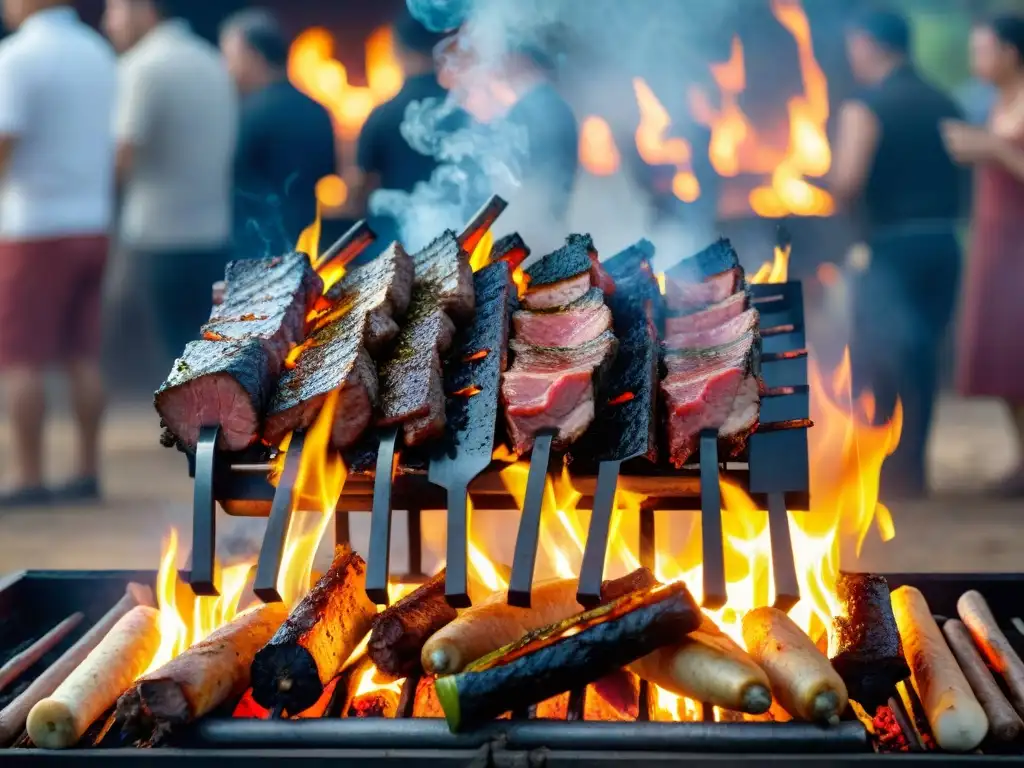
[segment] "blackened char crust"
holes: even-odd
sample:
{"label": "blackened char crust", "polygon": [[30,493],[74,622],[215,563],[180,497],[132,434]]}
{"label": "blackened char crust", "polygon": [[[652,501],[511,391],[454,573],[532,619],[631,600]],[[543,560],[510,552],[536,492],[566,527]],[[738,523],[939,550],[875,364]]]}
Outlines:
{"label": "blackened char crust", "polygon": [[709,246],[691,257],[684,259],[679,262],[666,273],[668,278],[682,282],[699,283],[707,278],[739,267],[740,263],[737,254],[728,238],[720,238]]}
{"label": "blackened char crust", "polygon": [[525,269],[530,288],[533,289],[556,284],[590,272],[592,265],[589,238],[585,239],[573,239],[564,246],[542,258]]}

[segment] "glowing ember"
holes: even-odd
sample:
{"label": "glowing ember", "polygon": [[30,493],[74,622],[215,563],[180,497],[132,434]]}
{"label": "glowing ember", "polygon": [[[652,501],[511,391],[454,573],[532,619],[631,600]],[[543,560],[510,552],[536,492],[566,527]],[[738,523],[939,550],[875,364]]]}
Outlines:
{"label": "glowing ember", "polygon": [[367,695],[379,690],[390,691],[396,694],[401,694],[401,687],[406,678],[400,678],[390,682],[380,677],[376,666],[370,665],[361,675],[354,691],[353,696],[355,697]]}
{"label": "glowing ember", "polygon": [[224,341],[225,337],[217,332],[211,331],[206,331],[202,334],[204,339],[210,341]]}
{"label": "glowing ember", "polygon": [[470,386],[457,390],[451,393],[452,396],[461,397],[472,397],[480,393],[482,390],[478,385],[471,385]]}
{"label": "glowing ember", "polygon": [[470,264],[472,271],[476,272],[485,267],[490,263],[492,250],[494,241],[494,237],[491,231],[487,230],[482,237],[470,256]]}
{"label": "glowing ember", "polygon": [[592,115],[585,118],[580,126],[579,153],[580,165],[591,174],[599,176],[611,176],[618,170],[620,163],[620,157],[610,125],[602,118]]}
{"label": "glowing ember", "polygon": [[394,96],[402,87],[404,75],[395,54],[392,32],[388,27],[378,28],[366,41],[366,58],[367,86],[351,85],[346,67],[335,58],[335,39],[325,28],[316,27],[305,30],[295,39],[290,48],[287,67],[289,79],[295,87],[323,105],[332,115],[336,131],[343,139],[354,140],[373,108]]}
{"label": "glowing ember", "polygon": [[634,392],[625,392],[618,396],[609,400],[608,404],[612,406],[620,405],[629,402],[635,398]]}
{"label": "glowing ember", "polygon": [[791,251],[791,245],[782,246],[775,246],[773,261],[765,262],[749,280],[751,283],[758,284],[769,283],[767,284],[785,283],[788,279],[788,268]]}
{"label": "glowing ember", "polygon": [[470,354],[463,357],[463,362],[472,362],[481,360],[486,358],[491,350],[486,349],[482,349]]}
{"label": "glowing ember", "polygon": [[644,80],[640,78],[634,78],[633,83],[640,114],[640,121],[635,135],[638,152],[645,163],[654,166],[671,165],[677,169],[672,185],[674,194],[683,202],[692,202],[699,197],[700,189],[698,181],[692,170],[692,151],[689,143],[681,137],[667,137],[671,124],[671,119],[667,111]]}

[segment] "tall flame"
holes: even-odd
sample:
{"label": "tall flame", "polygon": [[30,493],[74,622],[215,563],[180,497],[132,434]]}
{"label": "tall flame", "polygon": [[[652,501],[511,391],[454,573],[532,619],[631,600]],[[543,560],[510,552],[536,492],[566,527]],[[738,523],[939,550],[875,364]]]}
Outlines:
{"label": "tall flame", "polygon": [[579,158],[581,166],[591,174],[599,176],[611,176],[618,170],[620,163],[620,155],[616,145],[613,133],[607,121],[600,117],[591,114],[583,120],[580,126],[579,151]]}
{"label": "tall flame", "polygon": [[324,106],[332,116],[336,131],[345,140],[355,139],[373,108],[396,95],[403,85],[404,75],[395,53],[392,30],[387,27],[378,28],[366,41],[365,54],[367,86],[358,86],[351,83],[346,67],[335,58],[335,39],[329,31],[321,27],[314,27],[304,31],[296,37],[290,48],[287,66],[289,79],[295,87]]}
{"label": "tall flame", "polygon": [[681,137],[667,137],[671,124],[671,119],[667,111],[646,82],[640,78],[634,78],[633,83],[640,114],[640,121],[635,134],[637,150],[642,160],[652,166],[670,165],[676,168],[672,184],[673,193],[684,202],[694,202],[700,196],[700,186],[692,168],[692,151],[689,143]]}
{"label": "tall flame", "polygon": [[482,237],[470,256],[470,265],[473,272],[476,272],[482,269],[490,263],[494,239],[492,231],[489,228]]}
{"label": "tall flame", "polygon": [[775,246],[773,260],[765,262],[749,280],[752,284],[775,283],[785,283],[788,279],[788,269],[791,252],[791,244],[783,246]]}
{"label": "tall flame", "polygon": [[720,93],[720,108],[714,108],[705,92],[694,88],[690,93],[690,106],[695,119],[712,130],[708,157],[719,175],[731,177],[744,173],[770,176],[768,183],[759,185],[750,192],[749,201],[752,210],[761,217],[780,218],[788,215],[811,216],[828,216],[835,212],[834,202],[829,194],[805,179],[824,177],[831,167],[832,157],[826,131],[829,114],[828,82],[814,55],[810,26],[800,0],[772,0],[771,9],[774,16],[793,38],[796,44],[802,81],[802,93],[790,99],[787,106],[789,128],[788,145],[783,153],[761,139],[739,105],[739,96],[745,91],[746,83],[743,47],[739,37],[733,39],[730,58],[726,62],[711,66],[711,73]]}

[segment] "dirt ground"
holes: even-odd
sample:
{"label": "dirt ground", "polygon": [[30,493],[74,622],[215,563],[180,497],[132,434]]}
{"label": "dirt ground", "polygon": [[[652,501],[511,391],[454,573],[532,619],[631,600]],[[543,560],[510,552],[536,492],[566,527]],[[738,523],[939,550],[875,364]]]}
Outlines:
{"label": "dirt ground", "polygon": [[[182,560],[187,552],[191,523],[191,488],[183,455],[159,447],[157,419],[147,406],[132,406],[112,411],[104,438],[104,483],[107,499],[101,506],[0,512],[0,575],[20,569],[87,569],[156,568],[163,537],[171,526],[176,526],[183,537]],[[996,403],[947,400],[942,402],[929,456],[935,497],[926,503],[896,506],[892,509],[898,536],[886,545],[870,535],[859,561],[844,561],[844,566],[893,571],[1011,571],[1024,569],[1024,504],[985,499],[978,491],[1014,466],[1017,459],[1006,413]],[[50,473],[55,480],[68,475],[73,461],[73,436],[68,419],[56,417],[50,427],[47,444]],[[232,539],[232,550],[247,540],[257,547],[264,521],[232,518],[219,514],[219,532]],[[393,568],[401,568],[404,560],[404,525],[395,523]],[[353,538],[357,548],[365,546],[368,529],[367,516],[353,515]],[[0,421],[0,456],[9,456],[11,445],[7,425]]]}

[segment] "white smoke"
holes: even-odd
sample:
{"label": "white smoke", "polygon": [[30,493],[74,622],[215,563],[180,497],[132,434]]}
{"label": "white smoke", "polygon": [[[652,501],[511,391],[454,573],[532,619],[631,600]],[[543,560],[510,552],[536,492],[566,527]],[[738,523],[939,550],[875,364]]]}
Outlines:
{"label": "white smoke", "polygon": [[[413,250],[427,242],[443,227],[458,228],[489,193],[501,194],[511,201],[495,235],[518,230],[537,255],[559,245],[569,231],[590,232],[602,253],[609,255],[644,236],[659,245],[659,265],[663,267],[705,245],[714,232],[707,216],[677,219],[657,217],[650,194],[630,173],[635,151],[632,142],[639,114],[629,84],[633,76],[645,77],[672,115],[684,116],[687,83],[707,77],[707,61],[721,56],[723,31],[730,28],[738,2],[683,3],[678,0],[645,0],[644,4],[616,0],[406,0],[411,13],[431,30],[442,31],[459,28],[455,42],[446,55],[459,57],[457,87],[447,103],[430,101],[409,106],[402,129],[404,138],[419,152],[435,157],[442,163],[429,181],[418,185],[411,193],[383,189],[371,196],[371,212],[398,220],[403,241]],[[460,94],[490,87],[501,72],[509,50],[529,48],[556,64],[559,91],[575,105],[578,119],[589,113],[600,114],[612,125],[622,157],[623,172],[612,178],[593,179],[580,172],[566,221],[555,223],[542,203],[548,196],[523,186],[520,160],[530,152],[524,132],[500,120],[450,133],[441,129]]]}

